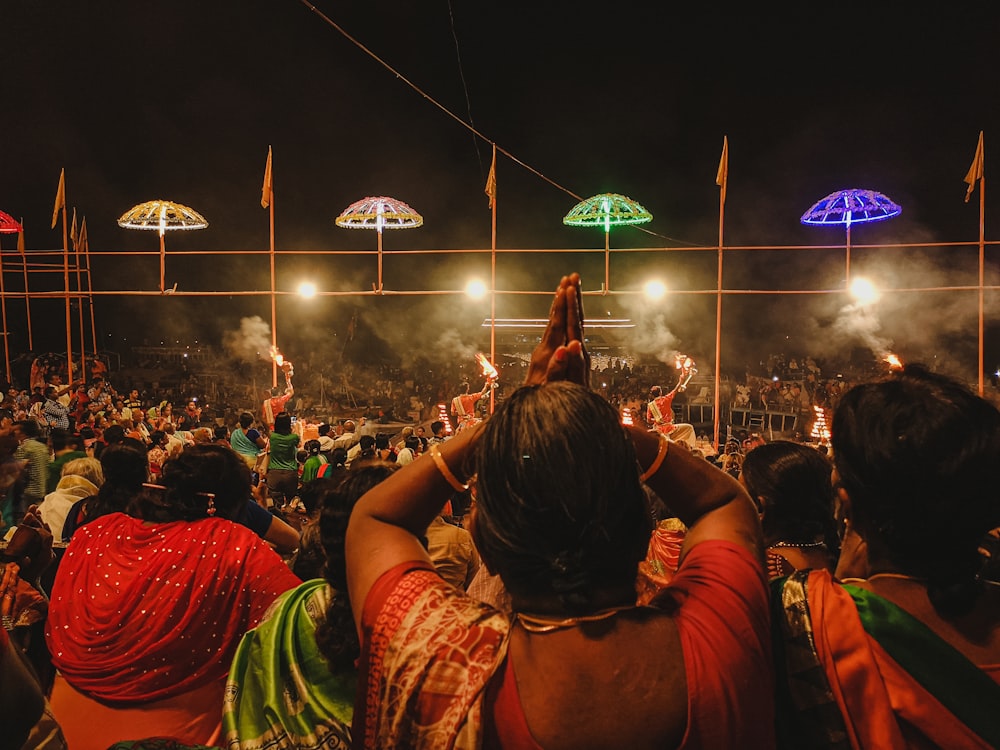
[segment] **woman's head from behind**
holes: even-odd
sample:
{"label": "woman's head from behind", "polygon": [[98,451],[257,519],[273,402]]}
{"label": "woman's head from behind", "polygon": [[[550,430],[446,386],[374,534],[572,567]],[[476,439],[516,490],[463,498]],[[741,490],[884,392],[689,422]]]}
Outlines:
{"label": "woman's head from behind", "polygon": [[614,410],[602,397],[567,381],[543,385],[522,387],[506,400],[487,423],[476,450],[476,509],[471,529],[476,545],[492,572],[498,573],[515,599],[546,602],[559,611],[584,612],[592,610],[596,596],[629,589],[633,585],[638,564],[647,550],[652,521],[640,481],[633,447]]}
{"label": "woman's head from behind", "polygon": [[146,450],[134,441],[131,440],[107,446],[101,453],[100,462],[104,478],[97,495],[97,501],[90,512],[93,517],[113,512],[124,512],[140,492],[144,483],[148,481],[149,473],[149,463]]}
{"label": "woman's head from behind", "polygon": [[744,484],[760,510],[765,543],[770,544],[779,541],[798,543],[825,541],[828,545],[836,543],[834,515],[834,493],[831,479],[832,465],[826,457],[812,447],[787,441],[776,441],[759,446],[747,454],[742,464],[741,478]]}
{"label": "woman's head from behind", "polygon": [[326,614],[326,622],[317,629],[316,638],[317,644],[329,663],[332,671],[352,670],[359,653],[359,646],[348,595],[344,542],[349,519],[355,504],[363,494],[387,478],[398,469],[398,465],[381,462],[367,465],[351,472],[342,482],[320,479],[313,483],[318,489],[318,501],[321,511],[318,523],[320,540],[325,558],[324,575],[335,594]]}
{"label": "woman's head from behind", "polygon": [[870,560],[928,580],[930,599],[941,612],[959,612],[971,607],[978,592],[977,576],[981,563],[977,548],[985,532],[1000,525],[995,469],[1000,463],[1000,411],[956,381],[911,364],[885,381],[857,386],[844,395],[834,416],[832,446],[838,480],[848,497],[851,523],[868,544]]}
{"label": "woman's head from behind", "polygon": [[286,412],[282,412],[275,416],[274,427],[274,432],[281,434],[291,434],[291,415]]}
{"label": "woman's head from behind", "polygon": [[150,486],[140,495],[136,514],[148,521],[195,520],[214,515],[221,518],[235,519],[243,512],[250,496],[251,480],[250,471],[245,462],[226,445],[209,443],[189,446],[164,463],[159,479],[160,488]]}

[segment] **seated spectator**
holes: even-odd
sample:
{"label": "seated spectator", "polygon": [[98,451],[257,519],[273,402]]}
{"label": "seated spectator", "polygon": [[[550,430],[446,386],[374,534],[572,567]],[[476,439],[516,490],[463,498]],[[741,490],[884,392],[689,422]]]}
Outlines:
{"label": "seated spectator", "polygon": [[250,412],[242,412],[239,417],[239,425],[230,433],[230,443],[233,448],[243,459],[253,471],[257,471],[258,459],[266,446],[266,440],[254,426],[254,418]]}
{"label": "seated spectator", "polygon": [[97,459],[84,457],[67,462],[62,468],[62,475],[55,490],[47,495],[38,507],[42,519],[48,527],[54,538],[61,540],[63,536],[63,528],[67,517],[72,507],[82,499],[97,494],[104,480],[101,464]]}
{"label": "seated spectator", "polygon": [[48,465],[48,469],[46,487],[47,493],[53,492],[61,477],[63,466],[70,461],[87,457],[86,451],[81,450],[80,437],[72,434],[69,430],[58,428],[52,428],[49,433],[49,444],[53,454],[53,459]]}
{"label": "seated spectator", "polygon": [[67,513],[59,539],[68,542],[79,526],[109,513],[124,512],[140,492],[144,483],[149,481],[149,464],[145,447],[132,439],[109,447],[101,453],[100,464],[104,481],[95,493],[76,502]]}
{"label": "seated spectator", "polygon": [[399,451],[396,457],[396,463],[400,465],[406,465],[413,462],[417,456],[420,446],[419,438],[414,435],[409,435],[404,441],[403,447]]}
{"label": "seated spectator", "polygon": [[376,456],[379,460],[391,462],[395,463],[395,455],[390,445],[390,437],[384,433],[376,433],[375,451]]}
{"label": "seated spectator", "polygon": [[[353,506],[362,493],[389,476],[396,468],[383,464],[356,471],[342,484],[322,479],[312,482],[321,510],[318,526],[326,579],[312,579],[281,596],[265,621],[244,637],[233,661],[227,685],[224,721],[226,747],[232,748],[286,747],[291,748],[349,748],[357,681],[356,662],[360,650],[350,608],[344,552],[344,536]],[[288,701],[289,694],[296,697],[294,704]]]}
{"label": "seated spectator", "polygon": [[[643,428],[622,428],[617,411],[586,386],[589,375],[578,274],[560,282],[547,328],[533,354],[525,385],[503,400],[491,420],[467,429],[373,488],[356,504],[347,533],[348,576],[356,623],[362,635],[358,712],[352,731],[356,748],[439,747],[443,737],[461,747],[774,747],[773,691],[767,594],[757,513],[740,484],[689,451],[671,449],[668,440]],[[473,473],[477,496],[471,527],[479,554],[512,596],[513,621],[446,583],[435,570],[418,536]],[[648,607],[636,606],[636,567],[645,554],[652,526],[643,480],[688,526],[685,554],[676,577]]]}
{"label": "seated spectator", "polygon": [[995,496],[996,468],[1000,463],[1000,411],[955,381],[916,365],[908,365],[884,381],[856,386],[842,396],[832,423],[834,478],[846,530],[838,570],[844,579],[838,583],[826,569],[798,571],[773,588],[779,676],[778,735],[783,746],[920,747],[1000,747],[1000,729],[996,709],[1000,702],[1000,601],[997,589],[984,583],[979,545],[987,533],[1000,524],[1000,509]]}
{"label": "seated spectator", "polygon": [[168,437],[162,430],[155,430],[151,433],[148,447],[147,457],[151,476],[155,477],[159,476],[163,465],[169,457],[168,447],[169,443]]}
{"label": "seated spectator", "polygon": [[345,460],[345,466],[350,467],[355,459],[360,458],[373,458],[375,455],[375,437],[371,435],[362,435],[358,443],[347,452]]}
{"label": "seated spectator", "polygon": [[452,513],[450,501],[429,525],[425,533],[428,554],[438,572],[445,581],[463,591],[467,589],[481,566],[480,557],[468,531],[446,520]]}
{"label": "seated spectator", "polygon": [[46,695],[51,688],[54,673],[51,660],[44,641],[44,630],[48,607],[48,601],[40,579],[53,563],[52,537],[41,518],[36,506],[30,506],[18,526],[13,532],[0,556],[0,625],[9,635],[13,644],[31,665],[35,677]]}
{"label": "seated spectator", "polygon": [[307,456],[302,465],[302,472],[299,480],[300,486],[306,483],[310,482],[316,478],[322,466],[328,463],[327,458],[321,454],[320,442],[317,440],[307,440],[304,445],[304,450]]}
{"label": "seated spectator", "polygon": [[767,554],[768,577],[774,578],[788,575],[797,570],[808,568],[834,570],[840,547],[834,519],[834,493],[831,479],[832,463],[813,447],[786,441],[776,441],[756,448],[747,455],[742,467],[741,480],[758,507]]}
{"label": "seated spectator", "polygon": [[73,750],[103,750],[116,741],[165,736],[185,743],[212,745],[219,742],[226,673],[242,634],[256,625],[278,595],[300,583],[278,556],[248,529],[229,520],[244,509],[250,492],[250,471],[229,447],[201,445],[188,448],[164,465],[159,485],[146,487],[132,506],[137,518],[116,512],[93,520],[77,530],[64,555],[53,587],[46,636],[58,672],[50,701]]}
{"label": "seated spectator", "polygon": [[325,422],[318,425],[317,431],[318,433],[318,440],[320,444],[320,450],[326,457],[329,461],[330,454],[335,446],[334,438],[330,437],[331,425]]}

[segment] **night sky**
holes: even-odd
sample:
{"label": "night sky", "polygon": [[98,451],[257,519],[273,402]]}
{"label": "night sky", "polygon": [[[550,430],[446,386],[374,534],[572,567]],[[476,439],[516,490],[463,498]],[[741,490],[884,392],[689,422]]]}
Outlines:
{"label": "night sky", "polygon": [[[652,224],[611,231],[611,289],[629,293],[655,275],[677,293],[653,304],[634,294],[587,297],[589,316],[629,316],[640,325],[627,344],[637,353],[667,356],[682,348],[708,372],[714,359],[715,295],[691,293],[716,288],[716,252],[677,249],[718,243],[719,200],[715,178],[724,135],[729,138],[729,181],[724,225],[726,246],[843,245],[843,230],[802,226],[798,219],[811,204],[835,190],[854,187],[880,190],[904,208],[896,220],[853,228],[852,270],[887,288],[977,285],[977,247],[863,249],[864,244],[971,242],[978,240],[979,192],[964,204],[965,182],[980,130],[985,130],[987,177],[1000,129],[1000,72],[995,51],[1000,10],[995,4],[879,5],[753,4],[588,4],[560,2],[315,2],[355,43],[298,0],[180,0],[170,3],[5,1],[2,15],[3,151],[0,209],[24,221],[28,252],[62,249],[62,232],[49,226],[60,169],[66,169],[67,205],[87,217],[95,290],[158,290],[158,258],[123,253],[158,250],[156,233],[122,230],[115,220],[135,204],[161,197],[193,207],[211,222],[207,231],[168,234],[166,283],[182,293],[174,296],[96,296],[95,311],[101,347],[123,352],[134,344],[230,342],[248,316],[271,320],[268,296],[184,297],[184,292],[268,289],[268,249],[268,212],[259,206],[267,146],[273,147],[276,237],[278,256],[277,288],[289,293],[307,276],[323,291],[365,291],[376,280],[375,232],[338,229],[333,218],[364,195],[392,195],[424,215],[423,228],[384,234],[385,250],[477,250],[447,255],[386,254],[384,284],[392,290],[461,290],[470,276],[489,278],[490,214],[483,190],[493,141],[507,154],[498,156],[498,248],[526,251],[498,256],[498,290],[539,291],[554,288],[560,274],[580,269],[586,290],[598,290],[604,279],[604,254],[542,251],[604,248],[603,231],[562,226],[562,218],[580,198],[609,191],[632,196],[654,215]],[[853,307],[845,295],[732,295],[724,300],[723,369],[740,370],[773,352],[844,360],[857,348],[893,350],[975,381],[977,296],[975,291],[889,293],[872,309]],[[339,348],[351,316],[404,360],[428,348],[444,357],[482,347],[489,305],[457,295],[389,297],[327,296],[308,301],[284,294],[278,302],[279,346],[287,353]],[[743,290],[840,289],[844,283],[844,249],[728,251],[724,287]],[[62,301],[31,301],[37,348],[66,349]],[[549,301],[542,296],[500,295],[497,316],[544,315]],[[9,340],[16,351],[26,347],[23,301],[8,303]],[[1000,338],[990,325],[985,369],[1000,366]],[[986,240],[1000,211],[995,188],[986,192]],[[61,289],[62,273],[38,273],[32,289]],[[988,247],[986,285],[1000,284],[997,251]],[[358,46],[362,44],[422,91],[421,95]],[[1000,309],[1000,297],[986,292],[987,321]],[[363,255],[316,256],[318,251],[368,251]],[[17,247],[13,236],[2,237],[5,255]],[[442,109],[475,126],[478,137]],[[7,290],[21,282],[8,270]]]}

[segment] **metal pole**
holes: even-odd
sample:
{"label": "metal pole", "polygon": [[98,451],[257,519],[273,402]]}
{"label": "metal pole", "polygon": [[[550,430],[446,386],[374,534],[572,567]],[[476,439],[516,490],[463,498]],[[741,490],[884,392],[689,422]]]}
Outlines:
{"label": "metal pole", "polygon": [[851,226],[850,215],[848,215],[846,227],[846,255],[845,278],[845,286],[849,291],[850,287],[850,272],[851,250]]}
{"label": "metal pole", "polygon": [[723,189],[720,193],[718,236],[716,328],[715,347],[714,398],[713,431],[713,445],[716,451],[719,452],[719,442],[721,407],[721,345],[722,323],[723,255],[724,225],[724,211],[725,193]]}
{"label": "metal pole", "polygon": [[[274,220],[274,194],[273,187],[269,186],[269,247],[270,269],[270,293],[271,313],[272,351],[277,351],[276,316],[276,292],[275,269],[275,243]],[[277,377],[278,368],[276,359],[272,358],[272,388],[278,385]]]}
{"label": "metal pole", "polygon": [[978,302],[978,395],[984,396],[984,371],[985,367],[984,356],[984,273],[985,251],[984,217],[985,207],[985,177],[980,176],[980,210],[979,233],[979,269]]}
{"label": "metal pole", "polygon": [[72,370],[72,356],[71,331],[72,327],[70,297],[69,254],[66,203],[64,199],[62,210],[63,232],[64,278],[65,321],[66,331],[67,383],[73,383]]}
{"label": "metal pole", "polygon": [[2,316],[6,378],[8,385],[11,385],[12,375],[9,348],[9,330],[7,321],[6,298],[6,294],[4,282],[4,272],[2,258],[2,252],[0,252],[0,309]]}
{"label": "metal pole", "polygon": [[[492,201],[491,234],[491,284],[490,288],[491,304],[490,349],[490,358],[492,366],[496,369],[496,338],[495,334],[496,314],[496,254],[497,232],[497,201],[495,197]],[[495,412],[495,390],[490,388],[490,415]],[[493,143],[493,159],[492,164],[496,164],[496,145]]]}
{"label": "metal pole", "polygon": [[160,270],[160,292],[165,293],[165,232],[162,225],[159,231]]}
{"label": "metal pole", "polygon": [[603,293],[605,295],[609,294],[610,288],[610,230],[606,227],[605,238],[605,279]]}
{"label": "metal pole", "polygon": [[21,255],[24,281],[24,291],[27,323],[28,339],[28,345],[29,351],[33,351],[33,339],[29,292],[28,275],[26,257],[24,244],[22,240],[23,236],[23,216],[21,223],[22,229],[22,234],[19,238],[19,251]]}
{"label": "metal pole", "polygon": [[[82,282],[82,272],[80,258],[80,240],[78,235],[78,240],[74,248],[75,258],[75,268],[77,284],[78,315],[80,339],[81,373],[80,374],[81,379],[85,384],[86,380],[85,341],[85,329],[83,305]],[[96,356],[96,348],[94,353]]]}

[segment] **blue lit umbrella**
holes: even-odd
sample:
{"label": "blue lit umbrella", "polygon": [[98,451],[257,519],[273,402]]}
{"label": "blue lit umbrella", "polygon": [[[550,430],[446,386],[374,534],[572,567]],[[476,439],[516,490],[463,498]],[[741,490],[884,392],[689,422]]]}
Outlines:
{"label": "blue lit umbrella", "polygon": [[846,229],[846,283],[850,284],[850,241],[852,224],[866,223],[890,219],[901,213],[901,207],[883,194],[875,191],[862,189],[847,189],[834,192],[814,204],[801,218],[801,223],[809,225],[844,225]]}

